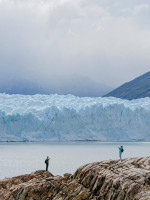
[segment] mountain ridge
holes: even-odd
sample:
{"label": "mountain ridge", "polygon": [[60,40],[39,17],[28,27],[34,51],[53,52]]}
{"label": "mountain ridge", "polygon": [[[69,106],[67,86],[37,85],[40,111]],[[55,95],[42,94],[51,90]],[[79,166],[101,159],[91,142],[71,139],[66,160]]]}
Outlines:
{"label": "mountain ridge", "polygon": [[141,98],[150,97],[150,71],[130,81],[125,83],[112,91],[102,97],[109,97],[111,96],[123,99],[127,99],[129,100]]}

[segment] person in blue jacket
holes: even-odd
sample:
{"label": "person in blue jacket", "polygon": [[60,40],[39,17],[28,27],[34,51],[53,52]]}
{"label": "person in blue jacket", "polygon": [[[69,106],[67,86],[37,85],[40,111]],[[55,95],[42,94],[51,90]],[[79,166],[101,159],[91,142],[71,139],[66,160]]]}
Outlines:
{"label": "person in blue jacket", "polygon": [[121,147],[118,147],[119,151],[119,155],[120,161],[122,159],[122,155],[123,151],[124,151],[123,146],[119,146]]}

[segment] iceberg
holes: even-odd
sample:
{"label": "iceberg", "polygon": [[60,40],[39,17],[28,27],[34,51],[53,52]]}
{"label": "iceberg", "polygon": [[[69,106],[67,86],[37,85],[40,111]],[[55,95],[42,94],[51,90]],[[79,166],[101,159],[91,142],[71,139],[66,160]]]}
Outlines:
{"label": "iceberg", "polygon": [[78,141],[87,140],[110,141],[150,141],[150,98],[143,98],[129,101],[113,97],[104,97],[92,98],[86,97],[82,98],[71,95],[59,95],[55,94],[47,95],[16,95],[0,94],[0,141]]}

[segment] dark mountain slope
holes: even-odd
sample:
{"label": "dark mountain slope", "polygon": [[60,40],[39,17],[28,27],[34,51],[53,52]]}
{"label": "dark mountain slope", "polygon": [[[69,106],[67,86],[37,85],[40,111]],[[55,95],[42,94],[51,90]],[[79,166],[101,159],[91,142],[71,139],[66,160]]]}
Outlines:
{"label": "dark mountain slope", "polygon": [[103,96],[107,97],[111,96],[119,98],[126,99],[130,100],[135,99],[147,97],[150,97],[150,72],[148,72],[140,76],[133,80],[122,85],[111,92]]}

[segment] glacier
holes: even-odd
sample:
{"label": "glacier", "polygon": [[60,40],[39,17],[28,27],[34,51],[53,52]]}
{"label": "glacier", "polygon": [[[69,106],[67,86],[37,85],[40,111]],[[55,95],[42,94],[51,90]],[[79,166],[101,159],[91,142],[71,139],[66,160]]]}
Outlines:
{"label": "glacier", "polygon": [[98,97],[94,98],[86,97],[82,98],[71,95],[59,95],[55,94],[47,95],[16,95],[0,94],[0,141],[82,141],[87,140],[110,141],[150,141],[150,98],[143,98],[129,101],[113,97]]}

